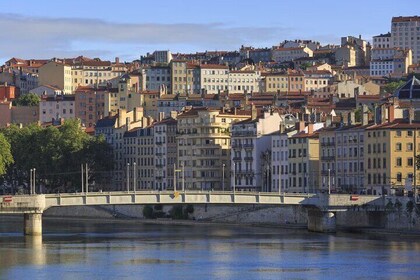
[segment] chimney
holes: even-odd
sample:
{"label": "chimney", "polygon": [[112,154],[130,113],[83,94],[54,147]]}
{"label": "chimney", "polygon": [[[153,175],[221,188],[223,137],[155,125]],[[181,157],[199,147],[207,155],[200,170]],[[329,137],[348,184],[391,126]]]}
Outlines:
{"label": "chimney", "polygon": [[413,124],[412,123],[414,119],[414,109],[412,105],[409,109],[409,124]]}
{"label": "chimney", "polygon": [[314,130],[314,124],[313,123],[309,123],[308,126],[308,134],[313,134]]}
{"label": "chimney", "polygon": [[332,124],[332,114],[331,116],[330,114],[326,116],[326,124],[325,122],[326,126],[326,127],[330,127]]}
{"label": "chimney", "polygon": [[177,111],[171,111],[170,113],[170,117],[174,119],[177,119],[177,114],[178,116]]}
{"label": "chimney", "polygon": [[285,124],[283,120],[281,123],[280,121],[279,130],[280,134],[284,133],[285,131]]}
{"label": "chimney", "polygon": [[304,131],[305,129],[305,123],[304,121],[300,121],[296,123],[295,126],[297,131],[300,132]]}
{"label": "chimney", "polygon": [[367,105],[363,104],[362,109],[362,125],[368,125],[368,109]]}
{"label": "chimney", "polygon": [[350,126],[354,124],[355,124],[355,113],[352,111],[348,113],[348,119],[347,117],[348,126]]}
{"label": "chimney", "polygon": [[257,119],[257,110],[255,105],[253,104],[252,103],[251,110],[251,119],[253,120]]}
{"label": "chimney", "polygon": [[133,122],[136,123],[137,121],[137,109],[135,106],[133,109]]}
{"label": "chimney", "polygon": [[131,121],[130,123],[130,117],[126,117],[126,131],[129,131],[130,129],[130,125]]}
{"label": "chimney", "polygon": [[374,109],[374,123],[376,124],[380,124],[381,122],[381,107],[377,106],[375,106]]}
{"label": "chimney", "polygon": [[164,119],[165,113],[163,112],[159,112],[159,117],[158,121],[162,121]]}
{"label": "chimney", "polygon": [[380,114],[381,120],[381,124],[387,123],[386,122],[386,112],[387,114],[386,105],[384,104],[382,104],[380,108],[380,110],[381,116]]}
{"label": "chimney", "polygon": [[390,123],[394,121],[395,119],[395,109],[394,104],[391,104],[388,108],[388,122]]}
{"label": "chimney", "polygon": [[115,64],[119,64],[119,57],[115,57]]}

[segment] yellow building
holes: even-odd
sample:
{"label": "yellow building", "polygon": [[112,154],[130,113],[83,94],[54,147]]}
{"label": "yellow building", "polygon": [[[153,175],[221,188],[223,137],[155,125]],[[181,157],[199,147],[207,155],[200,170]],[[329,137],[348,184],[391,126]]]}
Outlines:
{"label": "yellow building", "polygon": [[[232,123],[251,117],[243,112],[235,111],[227,112],[216,109],[209,109],[202,107],[200,108],[193,108],[178,115],[178,135],[177,139],[178,149],[178,161],[177,168],[181,170],[180,179],[185,174],[184,184],[186,189],[202,189],[200,190],[222,189],[222,184],[223,170],[225,173],[225,179],[230,177],[230,129]],[[177,189],[182,188],[182,179],[177,183]],[[225,184],[225,188],[230,187]]]}
{"label": "yellow building", "polygon": [[72,73],[71,66],[61,61],[53,60],[41,66],[38,71],[39,79],[39,85],[51,85],[62,89],[65,94],[72,94]]}
{"label": "yellow building", "polygon": [[[171,70],[171,87],[172,85],[171,92],[172,94],[177,93],[189,93],[189,94],[193,93],[195,79],[194,78],[194,70],[196,66],[187,61],[177,60],[172,60],[170,64]],[[199,83],[199,79],[195,82]]]}
{"label": "yellow building", "polygon": [[267,92],[279,92],[277,91],[283,92],[287,92],[288,90],[288,77],[286,73],[265,73],[261,75],[266,78],[263,80],[265,81],[264,86],[264,91]]}
{"label": "yellow building", "polygon": [[368,193],[381,194],[404,190],[410,191],[413,186],[413,177],[415,177],[415,185],[419,186],[420,182],[418,173],[415,169],[415,157],[419,154],[420,148],[420,123],[410,123],[405,119],[393,119],[391,114],[390,121],[380,124],[374,125],[366,129],[365,134],[365,173],[365,185]]}
{"label": "yellow building", "polygon": [[319,133],[313,130],[313,124],[309,124],[307,128],[307,132],[305,132],[305,128],[303,122],[300,122],[298,130],[301,131],[289,138],[288,146],[289,152],[289,192],[303,192],[301,193],[315,192],[319,185],[319,156],[320,152],[319,145]]}

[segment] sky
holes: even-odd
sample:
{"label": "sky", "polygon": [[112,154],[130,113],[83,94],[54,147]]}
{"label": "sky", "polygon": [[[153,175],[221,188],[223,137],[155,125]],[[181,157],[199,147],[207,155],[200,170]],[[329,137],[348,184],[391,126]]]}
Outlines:
{"label": "sky", "polygon": [[28,59],[32,58],[75,57],[81,55],[109,60],[119,57],[123,61],[131,61],[155,50],[168,50],[185,53],[212,50],[237,50],[243,45],[258,47],[271,47],[285,40],[310,39],[318,41],[322,44],[339,44],[341,36],[360,36],[370,41],[372,36],[390,31],[391,17],[396,16],[420,15],[420,9],[415,0],[362,0],[344,1],[320,0],[316,1],[304,0],[297,1],[281,0],[211,0],[207,1],[193,0],[160,0],[154,1],[132,0],[116,1],[78,0],[66,1],[48,0],[26,1],[12,1],[0,0],[0,64],[13,57]]}

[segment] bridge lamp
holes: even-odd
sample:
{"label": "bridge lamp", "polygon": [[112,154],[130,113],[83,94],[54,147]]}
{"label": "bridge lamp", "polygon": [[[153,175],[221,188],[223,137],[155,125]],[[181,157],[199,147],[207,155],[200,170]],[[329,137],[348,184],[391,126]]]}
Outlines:
{"label": "bridge lamp", "polygon": [[224,192],[225,186],[225,166],[226,166],[223,162],[222,169],[222,189]]}

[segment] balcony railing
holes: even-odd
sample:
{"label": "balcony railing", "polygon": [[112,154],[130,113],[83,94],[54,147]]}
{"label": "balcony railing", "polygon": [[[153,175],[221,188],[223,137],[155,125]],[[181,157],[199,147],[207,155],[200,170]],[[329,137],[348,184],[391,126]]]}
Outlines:
{"label": "balcony railing", "polygon": [[249,157],[245,157],[244,160],[247,161],[252,161],[253,159],[253,157],[251,156],[247,156]]}
{"label": "balcony railing", "polygon": [[243,147],[246,148],[252,148],[250,149],[254,148],[254,145],[252,144],[243,144]]}
{"label": "balcony railing", "polygon": [[232,148],[237,149],[238,149],[242,148],[242,144],[234,143],[233,145],[232,143]]}
{"label": "balcony railing", "polygon": [[335,160],[335,156],[321,156],[321,160],[324,161],[334,161]]}
{"label": "balcony railing", "polygon": [[322,145],[321,146],[325,147],[330,146],[335,146],[335,142],[324,142],[320,144]]}
{"label": "balcony railing", "polygon": [[156,164],[156,166],[155,164],[156,168],[163,168],[164,166],[164,164]]}

